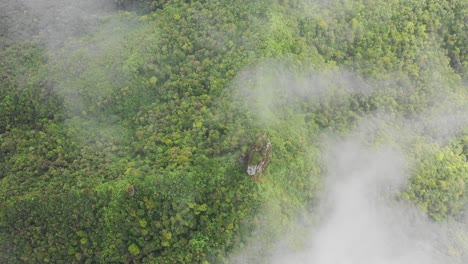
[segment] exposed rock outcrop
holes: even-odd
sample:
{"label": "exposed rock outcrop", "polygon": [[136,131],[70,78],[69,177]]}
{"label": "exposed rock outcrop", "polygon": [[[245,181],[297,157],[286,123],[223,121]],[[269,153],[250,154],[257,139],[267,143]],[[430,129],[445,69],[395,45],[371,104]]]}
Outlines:
{"label": "exposed rock outcrop", "polygon": [[240,161],[244,166],[246,173],[250,176],[255,180],[258,180],[258,176],[262,174],[266,169],[268,165],[271,160],[272,146],[270,140],[266,137],[266,133],[262,132],[254,144],[250,148],[249,152],[241,154]]}

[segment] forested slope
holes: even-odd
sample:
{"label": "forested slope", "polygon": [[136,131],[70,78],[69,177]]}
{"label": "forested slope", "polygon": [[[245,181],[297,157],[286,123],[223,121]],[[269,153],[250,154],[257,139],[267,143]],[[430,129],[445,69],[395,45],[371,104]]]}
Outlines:
{"label": "forested slope", "polygon": [[[93,17],[92,30],[80,28],[75,20],[63,22],[66,29],[73,23],[74,30],[63,38],[47,41],[47,33],[26,22],[13,28],[14,17],[1,15],[0,89],[0,263],[223,263],[232,260],[230,256],[243,251],[254,233],[263,236],[258,259],[266,259],[269,247],[298,220],[299,212],[313,211],[327,174],[323,149],[328,137],[355,137],[371,148],[387,145],[398,147],[406,160],[410,179],[395,199],[412,202],[434,221],[456,221],[461,225],[460,233],[468,234],[468,223],[464,215],[468,194],[468,94],[467,77],[468,57],[467,2],[462,0],[444,1],[395,0],[291,1],[260,0],[256,1],[155,1],[119,0],[114,3],[119,10]],[[238,161],[242,153],[246,153],[262,131],[267,134],[273,149],[269,169],[257,180],[252,180]],[[466,258],[468,247],[459,251],[455,257]]]}

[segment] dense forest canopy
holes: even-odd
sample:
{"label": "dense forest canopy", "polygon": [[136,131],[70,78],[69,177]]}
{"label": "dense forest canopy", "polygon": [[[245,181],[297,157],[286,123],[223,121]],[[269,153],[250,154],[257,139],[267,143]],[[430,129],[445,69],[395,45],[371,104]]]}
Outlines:
{"label": "dense forest canopy", "polygon": [[[0,4],[0,263],[285,263],[289,262],[331,264],[330,249],[351,263],[378,263],[389,249],[402,254],[401,260],[387,263],[465,263],[468,259],[468,60],[468,2],[464,0],[332,0],[328,1],[270,0],[197,1],[193,0],[23,1],[3,0]],[[351,235],[378,242],[362,252],[366,256],[341,254],[349,243],[360,253],[365,246],[355,246]],[[269,155],[261,174],[248,176],[245,163],[261,164]],[[368,223],[358,216],[373,220],[369,233],[380,235],[354,234],[348,230],[367,230]],[[421,254],[417,246],[423,242],[431,249]],[[390,235],[382,231],[382,226],[399,230]],[[310,252],[300,258],[293,252]],[[437,241],[425,234],[430,230]]]}

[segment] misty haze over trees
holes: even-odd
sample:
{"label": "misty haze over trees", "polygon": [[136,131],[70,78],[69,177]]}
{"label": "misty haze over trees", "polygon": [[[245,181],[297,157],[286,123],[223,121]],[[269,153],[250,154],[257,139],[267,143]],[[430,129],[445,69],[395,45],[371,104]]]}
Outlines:
{"label": "misty haze over trees", "polygon": [[270,263],[359,264],[468,263],[468,2],[464,0],[306,0],[207,1],[185,0],[0,0],[0,263]]}

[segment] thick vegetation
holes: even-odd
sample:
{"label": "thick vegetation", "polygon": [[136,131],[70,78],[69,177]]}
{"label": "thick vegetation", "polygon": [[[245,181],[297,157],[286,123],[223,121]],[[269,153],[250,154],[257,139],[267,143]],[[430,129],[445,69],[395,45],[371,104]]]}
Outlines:
{"label": "thick vegetation", "polygon": [[[264,235],[273,238],[295,221],[297,212],[312,207],[324,172],[320,141],[324,133],[346,136],[370,115],[385,113],[389,120],[386,126],[400,126],[399,120],[418,120],[421,115],[460,115],[454,122],[463,122],[467,109],[468,32],[466,26],[467,4],[464,0],[442,1],[399,0],[383,1],[283,1],[270,0],[248,1],[163,1],[117,0],[116,6],[138,13],[123,11],[100,19],[95,32],[67,39],[52,51],[36,37],[26,40],[11,33],[2,33],[0,60],[0,263],[218,263],[229,260],[229,255],[245,246],[253,229],[268,215],[270,222]],[[461,217],[468,198],[468,142],[466,126],[446,130],[423,122],[423,128],[396,135],[388,135],[385,131],[364,139],[371,145],[404,143],[412,177],[401,197],[412,202],[437,221]],[[266,132],[274,149],[268,171],[257,181],[252,181],[238,162],[240,155],[246,152],[261,132]]]}

